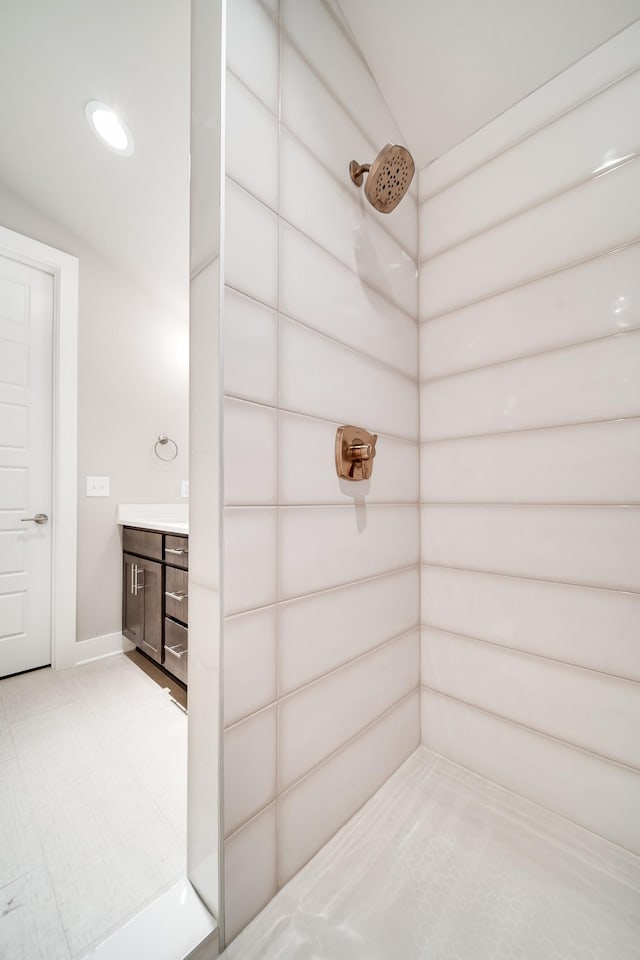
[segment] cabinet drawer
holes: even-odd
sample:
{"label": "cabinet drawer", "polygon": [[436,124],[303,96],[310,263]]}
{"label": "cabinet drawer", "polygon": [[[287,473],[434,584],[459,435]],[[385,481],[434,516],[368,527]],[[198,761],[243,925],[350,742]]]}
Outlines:
{"label": "cabinet drawer", "polygon": [[173,536],[165,535],[165,539],[164,556],[165,562],[179,567],[188,568],[188,537]]}
{"label": "cabinet drawer", "polygon": [[187,684],[188,637],[188,631],[186,627],[171,620],[165,619],[165,648],[164,668],[184,683]]}
{"label": "cabinet drawer", "polygon": [[165,611],[166,615],[187,624],[188,620],[188,571],[167,566],[165,584]]}
{"label": "cabinet drawer", "polygon": [[162,542],[162,534],[125,527],[123,533],[123,548],[125,552],[161,561],[163,559]]}

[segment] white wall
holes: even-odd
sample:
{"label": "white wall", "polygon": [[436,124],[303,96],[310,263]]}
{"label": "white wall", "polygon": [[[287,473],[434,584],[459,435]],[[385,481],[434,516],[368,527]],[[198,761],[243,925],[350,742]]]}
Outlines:
{"label": "white wall", "polygon": [[[419,743],[418,587],[417,190],[388,218],[374,212],[348,178],[349,160],[369,161],[398,133],[367,68],[323,3],[286,0],[281,4],[236,0],[228,6],[226,240],[224,248],[225,406],[225,790],[226,926],[229,941],[375,791]],[[335,430],[340,423],[353,423],[379,433],[378,452],[370,484],[339,483],[334,466]]]}
{"label": "white wall", "polygon": [[640,27],[636,24],[420,173],[420,321],[422,558],[422,737],[426,745],[639,854],[640,850],[640,645],[640,158],[640,129],[635,121],[640,94]]}
{"label": "white wall", "polygon": [[[121,543],[116,521],[116,505],[120,502],[180,502],[180,480],[188,476],[188,318],[174,313],[58,224],[47,219],[15,195],[0,189],[0,224],[79,257],[78,528],[77,641],[121,632]],[[162,432],[176,439],[181,453],[173,464],[159,464],[152,453],[154,439]],[[86,498],[86,475],[109,476],[111,480],[110,498]],[[79,649],[78,660],[85,657]]]}

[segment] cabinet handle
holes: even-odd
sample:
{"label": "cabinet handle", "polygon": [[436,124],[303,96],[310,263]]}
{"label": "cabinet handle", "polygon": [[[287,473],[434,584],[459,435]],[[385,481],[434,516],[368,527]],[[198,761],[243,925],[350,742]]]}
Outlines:
{"label": "cabinet handle", "polygon": [[165,553],[176,555],[183,555],[189,552],[187,549],[176,549],[165,547]]}
{"label": "cabinet handle", "polygon": [[170,598],[179,602],[183,602],[184,600],[188,599],[188,594],[181,592],[174,592],[166,591],[165,596]]}
{"label": "cabinet handle", "polygon": [[133,562],[130,565],[130,594],[135,596],[135,570],[136,566]]}
{"label": "cabinet handle", "polygon": [[174,646],[165,646],[165,650],[169,652],[177,658],[181,658],[188,652],[187,648],[183,648],[179,643]]}
{"label": "cabinet handle", "polygon": [[[140,568],[137,564],[134,564],[133,592],[134,596],[137,596],[139,591],[144,589],[144,568]],[[142,575],[142,582],[138,582],[138,575]]]}

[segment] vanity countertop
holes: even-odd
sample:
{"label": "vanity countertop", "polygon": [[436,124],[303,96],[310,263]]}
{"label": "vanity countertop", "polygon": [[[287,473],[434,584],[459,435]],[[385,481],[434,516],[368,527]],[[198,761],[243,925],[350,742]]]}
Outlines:
{"label": "vanity countertop", "polygon": [[128,526],[172,534],[189,535],[188,504],[119,504],[117,514],[117,523],[121,526]]}

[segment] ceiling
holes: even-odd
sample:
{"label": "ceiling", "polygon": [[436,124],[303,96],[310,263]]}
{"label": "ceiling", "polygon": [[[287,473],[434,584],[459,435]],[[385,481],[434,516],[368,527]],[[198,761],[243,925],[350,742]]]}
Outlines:
{"label": "ceiling", "polygon": [[640,17],[640,0],[453,0],[338,0],[345,18],[420,169]]}
{"label": "ceiling", "polygon": [[[89,246],[135,279],[169,307],[184,313],[188,302],[189,89],[190,0],[3,0],[0,34],[0,184],[76,234]],[[118,110],[135,137],[135,155],[125,159],[104,148],[85,122],[84,105],[91,99],[101,100]]]}

